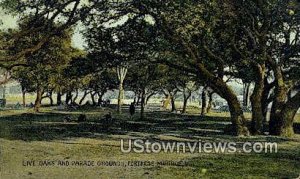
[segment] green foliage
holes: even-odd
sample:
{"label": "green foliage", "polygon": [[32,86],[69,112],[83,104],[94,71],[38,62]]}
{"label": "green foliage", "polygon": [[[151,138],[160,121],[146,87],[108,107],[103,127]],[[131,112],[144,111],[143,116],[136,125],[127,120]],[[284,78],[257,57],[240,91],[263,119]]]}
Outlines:
{"label": "green foliage", "polygon": [[1,0],[0,3],[0,9],[1,9],[6,13],[12,14],[16,14],[18,10],[17,11],[18,4],[18,0]]}
{"label": "green foliage", "polygon": [[136,92],[137,93],[142,93],[140,92],[144,91],[148,94],[147,95],[151,93],[160,91],[161,87],[161,82],[165,75],[161,69],[159,65],[155,65],[147,63],[139,63],[132,66],[131,66],[126,79],[125,82],[126,87],[131,90]]}
{"label": "green foliage", "polygon": [[[73,55],[73,50],[71,46],[71,38],[72,30],[66,30],[58,36],[51,37],[43,46],[42,48],[35,52],[28,55],[21,60],[23,65],[14,69],[14,78],[21,82],[21,85],[29,92],[35,91],[39,87],[45,90],[54,88],[61,85],[55,80],[61,78],[62,69],[66,68],[68,63],[71,59]],[[38,42],[44,38],[46,38],[48,32],[40,32],[35,34],[29,34],[25,37],[14,42],[14,46],[8,51],[11,53],[17,53],[23,49],[31,46],[31,44]],[[20,30],[25,29],[29,22],[24,22],[20,24]]]}

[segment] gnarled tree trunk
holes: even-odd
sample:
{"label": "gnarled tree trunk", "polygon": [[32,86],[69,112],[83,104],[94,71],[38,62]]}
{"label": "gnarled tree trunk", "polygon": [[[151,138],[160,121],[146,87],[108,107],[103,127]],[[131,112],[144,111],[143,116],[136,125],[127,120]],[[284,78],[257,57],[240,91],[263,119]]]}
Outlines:
{"label": "gnarled tree trunk", "polygon": [[271,98],[270,93],[273,87],[274,87],[274,83],[268,83],[268,82],[267,78],[265,78],[263,94],[262,95],[262,107],[264,118],[264,129],[267,125],[267,119],[268,107],[269,105],[272,101],[272,96]]}
{"label": "gnarled tree trunk", "polygon": [[67,92],[66,95],[66,105],[68,105],[71,101],[72,103],[72,92]]}
{"label": "gnarled tree trunk", "polygon": [[265,66],[263,65],[258,65],[256,69],[257,73],[254,90],[251,96],[252,115],[251,128],[251,132],[254,134],[261,134],[263,131],[263,127],[264,115],[262,105],[262,97],[264,89],[265,68]]}
{"label": "gnarled tree trunk", "polygon": [[22,90],[22,99],[23,107],[26,107],[26,91],[24,90]]}
{"label": "gnarled tree trunk", "polygon": [[86,89],[84,92],[83,98],[82,96],[81,100],[80,98],[79,105],[82,105],[83,102],[89,93]]}
{"label": "gnarled tree trunk", "polygon": [[137,95],[137,97],[136,104],[139,105],[141,101],[141,94],[140,91]]}
{"label": "gnarled tree trunk", "polygon": [[54,105],[54,101],[52,96],[53,94],[52,90],[51,92],[50,90],[48,97],[50,101],[50,106],[53,106]]}
{"label": "gnarled tree trunk", "polygon": [[145,102],[146,94],[145,96],[145,91],[143,88],[141,95],[141,105],[140,118],[143,119],[144,119],[144,114],[145,106]]}
{"label": "gnarled tree trunk", "polygon": [[244,83],[243,92],[243,106],[249,107],[247,106],[249,106],[250,96],[250,91],[251,83]]}
{"label": "gnarled tree trunk", "polygon": [[191,96],[191,91],[187,90],[184,89],[183,92],[183,98],[184,96],[183,102],[182,113],[186,113],[187,103],[189,99]]}
{"label": "gnarled tree trunk", "polygon": [[171,112],[172,112],[176,111],[175,98],[172,94],[170,100],[171,98]]}
{"label": "gnarled tree trunk", "polygon": [[283,76],[280,67],[276,67],[275,69],[274,67],[275,85],[275,97],[273,101],[270,118],[269,127],[269,131],[271,135],[281,135],[284,133],[281,133],[281,128],[283,124],[282,121],[281,113],[286,102],[287,98],[287,93],[288,91],[284,83]]}
{"label": "gnarled tree trunk", "polygon": [[62,96],[61,92],[58,92],[57,95],[57,104],[58,106],[62,104]]}
{"label": "gnarled tree trunk", "polygon": [[204,88],[203,88],[201,96],[201,116],[205,116],[205,115],[207,111],[207,91],[206,87]]}
{"label": "gnarled tree trunk", "polygon": [[232,134],[235,135],[239,136],[244,135],[249,135],[249,131],[247,126],[247,122],[243,114],[243,112],[240,104],[236,95],[233,91],[221,78],[217,78],[208,74],[205,74],[209,77],[210,81],[210,87],[219,95],[227,101],[230,111],[232,126]]}
{"label": "gnarled tree trunk", "polygon": [[92,105],[95,106],[96,106],[97,103],[96,102],[95,97],[97,93],[95,92],[93,93],[92,91],[90,94],[92,101]]}
{"label": "gnarled tree trunk", "polygon": [[39,87],[38,86],[36,93],[36,98],[34,107],[34,111],[36,112],[40,112],[41,103],[42,99],[43,90]]}
{"label": "gnarled tree trunk", "polygon": [[214,92],[212,91],[211,90],[208,94],[208,102],[207,109],[207,113],[208,115],[211,111],[213,104],[213,96]]}
{"label": "gnarled tree trunk", "polygon": [[103,102],[103,97],[105,93],[106,92],[97,92],[98,96],[98,106],[101,106],[102,100]]}
{"label": "gnarled tree trunk", "polygon": [[289,137],[293,136],[294,134],[293,124],[295,116],[300,106],[300,92],[298,92],[295,96],[289,99],[289,100],[284,106],[280,114],[278,119],[279,123],[278,127],[273,130],[274,134],[282,136]]}
{"label": "gnarled tree trunk", "polygon": [[72,104],[76,104],[76,101],[78,97],[79,91],[78,93],[78,89],[76,89],[74,98],[72,100]]}

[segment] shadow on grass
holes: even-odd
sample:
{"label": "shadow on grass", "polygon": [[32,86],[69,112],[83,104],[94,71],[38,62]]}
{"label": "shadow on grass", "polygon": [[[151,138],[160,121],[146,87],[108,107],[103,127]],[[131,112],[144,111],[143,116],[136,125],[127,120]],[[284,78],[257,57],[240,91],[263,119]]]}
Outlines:
{"label": "shadow on grass", "polygon": [[[128,119],[128,115],[125,113],[121,115],[114,114],[113,116],[116,118],[112,124],[108,124],[99,119],[106,111],[102,110],[103,113],[92,111],[96,113],[91,114],[87,114],[88,122],[79,123],[75,121],[65,123],[63,121],[66,116],[71,116],[72,119],[76,119],[81,111],[77,111],[77,113],[66,112],[64,113],[54,111],[40,114],[26,113],[18,115],[0,117],[0,138],[4,138],[12,140],[37,141],[63,140],[75,137],[81,137],[98,138],[101,136],[109,139],[111,135],[128,135],[134,137],[133,133],[144,133],[153,136],[162,135],[166,137],[172,137],[183,138],[193,140],[198,140],[204,138],[207,140],[231,140],[235,137],[228,135],[224,135],[224,129],[230,125],[230,119],[225,117],[206,117],[191,115],[174,114],[166,112],[155,112],[147,113],[146,118],[142,120],[138,119],[138,114],[132,119]],[[284,140],[265,137],[257,137],[252,140],[274,140],[278,142]],[[233,140],[244,140],[237,138]]]}

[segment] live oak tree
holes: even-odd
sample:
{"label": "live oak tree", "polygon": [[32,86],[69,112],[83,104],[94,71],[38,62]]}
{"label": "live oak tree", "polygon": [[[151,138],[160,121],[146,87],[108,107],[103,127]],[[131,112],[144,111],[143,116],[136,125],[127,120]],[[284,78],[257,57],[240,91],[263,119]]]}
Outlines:
{"label": "live oak tree", "polygon": [[[269,128],[270,134],[288,136],[293,135],[293,118],[300,105],[295,105],[291,106],[289,101],[293,101],[298,99],[299,90],[297,89],[299,78],[292,75],[295,68],[299,68],[299,7],[299,2],[295,1],[244,1],[233,4],[233,10],[237,15],[236,22],[234,27],[236,35],[233,38],[233,47],[244,64],[246,64],[253,73],[252,78],[255,83],[255,87],[251,98],[252,110],[253,114],[252,121],[252,128],[254,133],[261,133],[268,103],[272,101],[272,107]],[[294,98],[287,99],[289,91],[295,93]],[[290,115],[286,115],[287,111],[291,111]],[[271,94],[271,88],[275,90]],[[269,101],[269,96],[272,96]]]}
{"label": "live oak tree", "polygon": [[163,65],[161,69],[161,70],[164,75],[162,79],[161,77],[160,84],[161,92],[164,94],[165,98],[165,99],[163,103],[163,107],[166,108],[171,104],[171,112],[175,112],[177,109],[175,103],[177,94],[181,91],[180,90],[179,85],[180,87],[179,81],[181,77],[182,73],[180,73],[172,68],[168,67],[170,66]]}
{"label": "live oak tree", "polygon": [[183,95],[183,100],[182,111],[180,112],[185,113],[186,113],[187,105],[187,103],[191,96],[193,92],[194,92],[199,89],[200,83],[196,81],[197,79],[194,75],[186,74],[188,73],[183,73],[179,71],[178,76],[177,74],[175,80],[177,80],[177,87]]}
{"label": "live oak tree", "polygon": [[[25,66],[27,65],[24,57],[41,49],[46,43],[50,41],[52,37],[59,37],[62,32],[74,25],[79,21],[84,19],[88,13],[90,9],[89,5],[93,6],[93,4],[88,5],[84,2],[80,0],[60,1],[31,1],[9,0],[4,0],[0,2],[0,8],[5,12],[18,17],[21,21],[28,22],[27,28],[22,27],[22,30],[11,30],[7,33],[0,35],[0,49],[1,53],[0,60],[0,66],[8,71],[5,76],[0,82],[4,84],[4,83],[8,82],[11,76],[10,73],[15,67]],[[13,53],[9,53],[10,49],[19,41],[35,33],[39,33],[44,31],[48,33],[37,41],[22,49],[19,48],[18,52]],[[51,24],[56,23],[55,27]]]}
{"label": "live oak tree", "polygon": [[[271,37],[271,44],[276,47],[276,51],[272,51],[267,57],[267,61],[274,74],[274,81],[275,85],[274,92],[274,98],[271,112],[269,128],[271,134],[291,137],[294,133],[293,128],[293,123],[295,115],[300,106],[300,100],[299,80],[300,82],[299,71],[300,65],[299,61],[300,55],[300,39],[299,35],[300,31],[300,2],[292,1],[281,4],[279,4],[281,8],[281,14],[276,17],[282,21],[275,23],[278,25],[276,30]],[[293,97],[288,97],[289,92],[295,93]]]}
{"label": "live oak tree", "polygon": [[[118,101],[118,112],[121,113],[121,107],[123,103],[124,93],[124,80],[126,80],[126,76],[131,67],[135,65],[140,62],[145,61],[144,59],[148,58],[149,48],[148,44],[152,36],[150,28],[149,23],[142,18],[137,19],[133,17],[134,18],[128,19],[126,24],[122,24],[122,20],[121,22],[120,19],[110,19],[112,20],[109,24],[106,16],[101,13],[95,13],[87,20],[86,24],[87,28],[83,35],[86,37],[88,45],[88,51],[91,57],[92,55],[96,63],[99,63],[103,65],[104,68],[114,68],[119,82],[118,92],[119,90]],[[101,11],[102,8],[95,7],[94,11],[96,12]],[[109,16],[109,14],[105,14]]]}
{"label": "live oak tree", "polygon": [[[35,111],[39,112],[44,93],[49,89],[50,85],[50,79],[58,73],[59,73],[60,69],[64,68],[69,61],[71,57],[71,30],[66,30],[58,36],[52,37],[47,43],[43,44],[42,48],[37,51],[31,53],[22,58],[23,65],[18,67],[14,71],[14,77],[22,82],[26,81],[26,85],[31,87],[31,89],[35,89],[36,94],[35,107]],[[24,49],[47,36],[48,31],[33,34],[29,34],[22,38],[14,42],[14,47],[9,49],[9,53],[13,54],[18,53]],[[21,31],[31,25],[29,21],[20,22],[20,31]],[[40,24],[41,26],[44,24]],[[55,26],[55,24],[52,25]]]}
{"label": "live oak tree", "polygon": [[192,92],[197,90],[197,86],[195,86],[195,82],[191,81],[187,81],[189,82],[186,82],[181,85],[183,96],[183,100],[182,113],[186,113],[187,105],[188,100],[189,100],[192,94]]}
{"label": "live oak tree", "polygon": [[124,93],[124,81],[129,67],[128,63],[129,55],[126,48],[124,48],[124,41],[121,41],[121,36],[118,36],[116,32],[104,27],[99,27],[95,24],[91,24],[84,33],[87,40],[89,51],[88,49],[89,57],[94,61],[93,63],[101,65],[103,69],[108,68],[114,69],[115,78],[117,79],[119,83],[118,88],[119,92],[118,99],[118,112],[121,113],[121,107],[123,103]]}
{"label": "live oak tree", "polygon": [[[21,19],[30,21],[28,26],[21,31],[13,31],[6,36],[1,35],[1,49],[0,66],[9,70],[15,67],[26,65],[26,57],[38,52],[42,47],[71,26],[82,20],[88,25],[86,36],[89,46],[88,52],[100,63],[104,63],[106,67],[130,67],[131,62],[135,62],[141,59],[146,59],[152,62],[165,64],[175,69],[190,73],[203,81],[215,92],[226,100],[230,109],[233,133],[237,135],[245,135],[249,134],[244,115],[236,95],[224,79],[229,76],[234,76],[244,81],[255,83],[251,101],[253,115],[251,130],[253,134],[258,134],[263,132],[262,124],[265,119],[268,104],[272,102],[271,118],[269,128],[270,134],[288,136],[293,135],[293,119],[299,107],[299,28],[299,1],[289,0],[281,1],[277,0],[221,1],[208,1],[154,0],[104,1],[93,0],[87,1],[74,0],[66,1],[4,1],[1,5],[10,11],[21,15]],[[17,42],[33,33],[48,32],[45,36],[24,47],[18,49],[17,53],[6,53]],[[124,79],[126,70],[119,70],[119,78],[120,85]]]}
{"label": "live oak tree", "polygon": [[[12,44],[21,39],[31,34],[37,33],[43,31],[48,31],[47,35],[32,44],[14,54],[6,54],[0,57],[0,65],[5,64],[7,68],[11,68],[15,66],[23,65],[22,59],[25,55],[29,54],[38,50],[47,42],[54,36],[59,35],[63,31],[69,28],[79,22],[80,20],[85,19],[94,3],[83,3],[85,2],[80,0],[60,1],[32,1],[10,0],[4,0],[0,3],[0,7],[8,13],[12,13],[17,16],[18,16],[20,20],[25,21],[27,20],[29,25],[21,31],[15,31],[10,37],[12,38],[6,38],[4,42],[5,44],[1,50],[5,51],[10,48]],[[51,25],[54,23],[58,24],[55,28]],[[44,23],[46,18],[48,23]]]}
{"label": "live oak tree", "polygon": [[103,68],[109,68],[114,69],[115,73],[115,78],[118,79],[119,83],[118,109],[118,112],[121,112],[121,108],[124,92],[123,83],[126,76],[127,70],[127,65],[121,60],[125,57],[120,51],[120,43],[119,45],[115,35],[113,31],[110,31],[106,28],[93,21],[92,22],[88,21],[86,25],[86,30],[84,31],[84,35],[88,44],[88,50],[87,50],[89,57],[93,62],[95,64],[99,64]]}
{"label": "live oak tree", "polygon": [[[122,13],[126,12],[125,7],[132,6],[129,11],[137,15],[146,16],[150,16],[161,33],[161,37],[168,41],[171,47],[170,51],[179,46],[184,50],[188,58],[182,56],[185,60],[184,64],[177,68],[182,70],[186,67],[188,71],[194,71],[201,78],[206,80],[208,84],[213,90],[227,101],[230,109],[233,126],[233,132],[238,135],[248,134],[248,130],[246,126],[246,122],[239,103],[236,96],[223,79],[225,67],[230,67],[238,71],[237,64],[246,64],[254,72],[255,86],[251,101],[253,110],[253,133],[260,133],[264,116],[261,97],[265,90],[264,85],[267,72],[272,71],[275,84],[275,90],[270,123],[270,134],[291,136],[292,132],[292,120],[282,119],[283,109],[285,105],[290,106],[286,101],[286,94],[287,90],[283,72],[287,70],[283,66],[290,61],[297,61],[299,53],[299,35],[298,10],[299,4],[295,1],[268,1],[268,4],[261,1],[218,2],[214,1],[208,3],[204,2],[189,2],[175,1],[164,3],[157,1],[131,1],[131,3],[125,3],[120,5],[118,10]],[[180,64],[173,61],[166,62],[173,67]],[[299,107],[295,105],[290,116],[292,116]],[[291,34],[295,34],[295,38],[290,38]],[[296,95],[292,99],[298,99]]]}
{"label": "live oak tree", "polygon": [[[133,1],[120,2],[111,6],[115,13],[121,16],[129,15],[135,17],[145,17],[151,20],[156,28],[160,35],[158,39],[164,39],[169,45],[169,51],[180,57],[181,60],[166,61],[163,63],[167,63],[171,66],[176,67],[180,70],[192,72],[200,78],[205,80],[213,90],[227,101],[230,108],[233,133],[237,135],[248,135],[249,133],[246,125],[246,121],[239,103],[237,97],[232,90],[223,80],[223,72],[226,65],[224,58],[216,54],[217,51],[224,54],[222,55],[227,57],[226,50],[222,50],[223,47],[214,43],[214,38],[216,38],[212,32],[218,30],[217,22],[222,22],[226,23],[229,19],[225,19],[224,13],[220,10],[225,8],[225,4],[221,3],[218,4],[217,1],[209,2],[200,2],[190,1],[186,2],[180,1],[139,1],[131,0]],[[181,54],[177,52],[181,50]],[[219,29],[221,32],[223,29]]]}
{"label": "live oak tree", "polygon": [[[56,105],[60,105],[63,103],[62,96],[70,91],[72,92],[79,88],[80,88],[81,85],[77,83],[81,83],[85,84],[84,83],[85,81],[86,80],[82,79],[82,75],[81,71],[83,70],[78,70],[78,66],[82,67],[82,69],[85,69],[85,66],[81,66],[83,65],[79,63],[74,63],[74,61],[80,61],[80,59],[84,59],[85,61],[85,58],[84,58],[86,54],[81,50],[71,47],[69,53],[69,57],[68,63],[66,63],[58,68],[56,73],[51,75],[49,83],[49,88],[53,90],[53,93],[56,93]],[[77,75],[79,79],[76,84],[77,77],[75,80],[71,77],[76,76]],[[74,73],[74,66],[76,66],[75,72],[76,70],[76,75]]]}
{"label": "live oak tree", "polygon": [[117,88],[118,84],[117,79],[116,81],[115,75],[116,75],[113,69],[106,69],[99,74],[97,74],[93,75],[89,85],[91,90],[95,92],[98,96],[98,105],[100,105],[103,100],[103,97],[108,90],[113,90]]}
{"label": "live oak tree", "polygon": [[126,86],[127,86],[134,91],[136,91],[140,96],[140,104],[141,108],[140,117],[142,119],[145,117],[144,114],[146,102],[150,99],[149,98],[160,90],[160,83],[165,74],[162,73],[162,66],[154,64],[152,64],[146,61],[147,62],[141,62],[131,66],[131,67],[128,73],[128,77],[126,81]]}

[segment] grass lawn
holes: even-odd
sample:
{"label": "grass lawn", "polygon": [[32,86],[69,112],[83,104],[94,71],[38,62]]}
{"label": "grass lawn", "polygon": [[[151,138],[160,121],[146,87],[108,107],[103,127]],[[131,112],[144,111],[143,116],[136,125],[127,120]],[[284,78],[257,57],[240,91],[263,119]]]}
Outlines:
{"label": "grass lawn", "polygon": [[[87,116],[88,122],[82,123],[72,122],[64,123],[63,118],[70,115],[73,120],[77,118],[81,111],[58,111],[52,108],[44,108],[40,114],[35,114],[28,110],[20,110],[0,111],[0,179],[27,178],[92,178],[211,178],[297,178],[300,174],[300,135],[297,134],[291,139],[266,136],[235,137],[221,133],[223,129],[230,124],[228,117],[222,114],[216,114],[205,117],[200,117],[193,114],[185,115],[162,112],[149,113],[144,121],[138,120],[138,115],[130,120],[127,113],[119,115],[113,113],[116,122],[108,129],[98,120],[110,111],[115,112],[110,109],[91,109],[84,112]],[[214,153],[209,154],[201,153],[166,153],[150,154],[144,153],[140,154],[132,153],[125,154],[120,151],[120,139],[133,139],[147,139],[153,141],[223,141],[240,142],[269,141],[278,143],[278,153],[257,154],[235,153],[218,154]],[[94,161],[96,166],[57,166],[58,161],[70,162],[79,161]],[[156,163],[150,166],[131,166],[136,161],[146,161]],[[112,166],[96,165],[101,163],[109,162],[114,162],[118,161],[127,166]],[[172,165],[158,165],[157,162],[167,162],[170,161],[186,164],[182,166]],[[28,166],[28,161],[35,161],[35,166]],[[299,124],[299,115],[297,119]]]}

